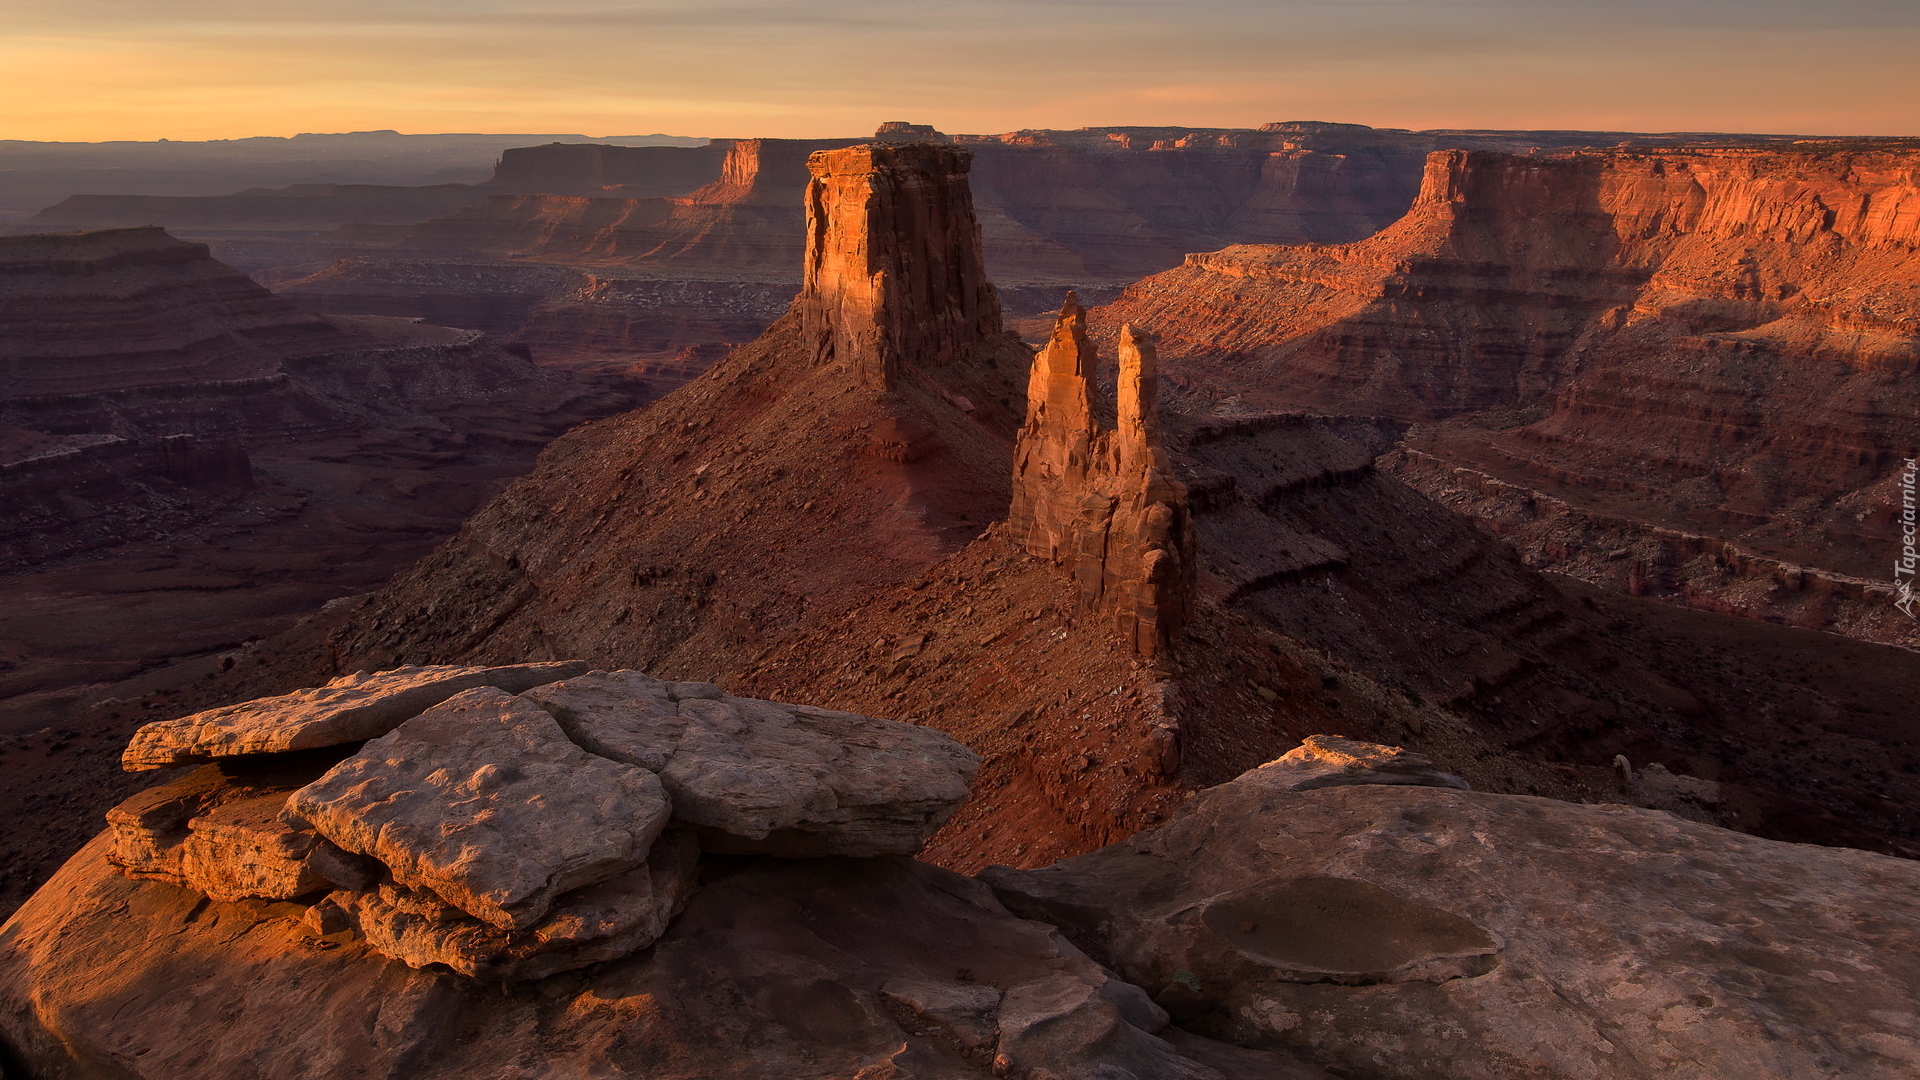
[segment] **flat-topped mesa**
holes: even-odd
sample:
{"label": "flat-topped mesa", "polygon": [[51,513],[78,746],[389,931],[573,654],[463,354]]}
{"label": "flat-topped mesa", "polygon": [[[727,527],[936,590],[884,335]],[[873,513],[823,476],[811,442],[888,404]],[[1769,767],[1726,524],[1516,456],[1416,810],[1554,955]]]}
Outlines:
{"label": "flat-topped mesa", "polygon": [[807,194],[807,238],[803,290],[795,303],[805,335],[819,362],[848,364],[867,387],[891,388],[903,367],[939,367],[1001,328],[998,294],[987,280],[967,177],[972,151],[952,146],[922,145],[892,146],[865,145],[814,153],[807,162],[812,178]]}
{"label": "flat-topped mesa", "polygon": [[1150,658],[1166,653],[1190,611],[1194,586],[1194,530],[1184,485],[1173,479],[1158,443],[1155,352],[1151,338],[1127,325],[1120,329],[1117,430],[1104,430],[1095,419],[1092,399],[1097,354],[1087,335],[1085,311],[1070,292],[1047,347],[1036,358],[1030,375],[1027,420],[1018,438],[1009,525],[1013,538],[1027,551],[1066,567],[1075,578],[1084,608],[1110,613],[1136,653]]}

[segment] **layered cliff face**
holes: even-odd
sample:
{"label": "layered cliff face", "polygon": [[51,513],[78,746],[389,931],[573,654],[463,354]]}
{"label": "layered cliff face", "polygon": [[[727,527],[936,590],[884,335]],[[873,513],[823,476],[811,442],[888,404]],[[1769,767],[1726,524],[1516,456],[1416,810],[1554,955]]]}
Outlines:
{"label": "layered cliff face", "polygon": [[344,339],[333,326],[295,308],[209,256],[206,246],[177,241],[158,228],[137,228],[68,236],[0,237],[0,373],[6,400],[262,379],[275,375],[281,357],[336,348]]}
{"label": "layered cliff face", "polygon": [[[748,340],[784,308],[784,298],[758,305],[744,334],[732,294],[748,283],[769,294],[800,285],[806,154],[853,141],[718,140],[702,149],[555,144],[518,149],[503,157],[494,181],[470,190],[475,204],[412,227],[349,225],[332,233],[287,239],[283,264],[260,274],[315,311],[416,316],[521,336],[557,363],[621,358],[670,362],[685,349],[707,350]],[[1405,132],[1326,123],[1277,123],[1261,129],[1111,128],[949,136],[923,126],[892,122],[880,134],[883,145],[922,141],[963,146],[975,154],[970,178],[988,266],[1010,314],[1035,317],[1052,311],[1063,286],[1103,295],[1149,273],[1177,265],[1187,253],[1233,243],[1342,242],[1366,236],[1402,216],[1418,190],[1424,154],[1447,145],[1515,149],[1673,141],[1659,137],[1577,132]],[[583,292],[574,277],[529,273],[537,269],[589,274],[609,288]],[[671,299],[662,281],[686,286]],[[257,256],[273,259],[263,240]]]}
{"label": "layered cliff face", "polygon": [[869,146],[815,154],[808,163],[812,178],[806,191],[807,237],[803,290],[793,306],[803,337],[811,343],[817,362],[843,364],[870,388],[887,389],[896,383],[903,365],[934,369],[966,354],[1001,329],[999,302],[982,264],[980,236],[967,183],[970,152],[928,144],[899,147]]}
{"label": "layered cliff face", "polygon": [[1920,438],[1920,416],[1909,389],[1920,354],[1920,165],[1910,153],[1807,150],[1583,153],[1539,159],[1463,152],[1434,155],[1420,196],[1405,219],[1360,244],[1319,248],[1241,247],[1191,257],[1183,268],[1142,281],[1097,318],[1147,325],[1161,334],[1174,371],[1269,404],[1425,420],[1519,408],[1414,433],[1414,446],[1573,501],[1673,528],[1742,539],[1777,557],[1859,574],[1878,567],[1892,531],[1883,487]]}

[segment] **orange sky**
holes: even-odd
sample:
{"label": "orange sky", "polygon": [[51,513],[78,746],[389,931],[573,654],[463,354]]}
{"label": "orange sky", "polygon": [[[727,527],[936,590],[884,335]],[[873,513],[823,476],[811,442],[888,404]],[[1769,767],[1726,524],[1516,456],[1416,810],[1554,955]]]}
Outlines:
{"label": "orange sky", "polygon": [[409,132],[562,131],[590,134],[833,136],[870,132],[879,119],[910,119],[960,133],[1113,124],[1249,126],[1280,119],[1328,119],[1386,126],[1758,131],[1818,134],[1920,134],[1920,4],[1909,0],[1405,0],[985,0],[616,2],[611,0],[65,0],[30,11],[10,0],[0,55],[0,138],[56,140],[196,139],[391,128]]}

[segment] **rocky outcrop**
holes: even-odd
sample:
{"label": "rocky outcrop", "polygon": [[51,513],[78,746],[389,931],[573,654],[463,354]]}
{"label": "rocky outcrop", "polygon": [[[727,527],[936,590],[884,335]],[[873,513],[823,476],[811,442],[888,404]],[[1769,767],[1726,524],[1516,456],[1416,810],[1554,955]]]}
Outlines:
{"label": "rocky outcrop", "polygon": [[1086,333],[1085,312],[1070,292],[1050,341],[1033,363],[1027,396],[1028,414],[1015,451],[1013,497],[1007,526],[1015,543],[1066,568],[1078,584],[1083,606],[1110,614],[1135,652],[1151,657],[1167,652],[1192,607],[1196,564],[1195,538],[1184,486],[1173,478],[1159,441],[1154,345],[1127,326],[1120,329],[1117,428],[1105,431],[1095,419],[1096,352]]}
{"label": "rocky outcrop", "polygon": [[479,669],[449,666],[399,668],[377,673],[359,672],[332,680],[325,686],[221,708],[143,727],[138,731],[122,756],[123,767],[134,772],[225,758],[323,748],[364,741],[386,735],[405,720],[465,690],[486,685],[514,693],[586,673],[586,664],[576,662],[535,664]]}
{"label": "rocky outcrop", "polygon": [[324,935],[352,927],[376,950],[415,967],[438,964],[477,978],[529,979],[620,957],[653,943],[693,892],[698,851],[792,857],[905,855],[916,851],[966,797],[979,759],[937,731],[853,714],[730,696],[709,684],[661,682],[634,671],[586,672],[584,663],[404,670],[338,679],[334,685],[143,727],[125,756],[130,770],[190,759],[215,762],[128,800],[110,812],[110,862],[128,876],[186,886],[218,902],[305,900],[307,922]]}
{"label": "rocky outcrop", "polygon": [[903,366],[938,368],[1000,331],[1000,310],[993,286],[987,281],[966,178],[972,154],[960,149],[922,145],[891,147],[876,145],[816,153],[807,163],[813,178],[806,193],[807,233],[803,291],[794,304],[801,331],[821,364],[841,364],[871,389],[891,388]]}
{"label": "rocky outcrop", "polygon": [[1404,749],[1321,736],[1280,759],[1192,797],[1161,826],[1095,852],[1032,871],[992,867],[975,880],[902,858],[700,858],[687,833],[669,828],[643,866],[562,895],[536,930],[512,936],[433,896],[382,882],[291,901],[224,900],[114,872],[103,837],[82,851],[0,931],[0,1037],[33,1076],[209,1077],[401,1072],[425,1078],[619,1070],[658,1076],[1131,1076],[1146,1080],[1326,1080],[1331,1076],[1523,1078],[1905,1077],[1920,1054],[1914,1014],[1920,871],[1903,859],[1754,839],[1656,811],[1474,792]]}
{"label": "rocky outcrop", "polygon": [[[1007,504],[1006,449],[1018,421],[1015,397],[1029,354],[1012,336],[999,334],[966,199],[961,150],[912,148],[826,151],[822,167],[847,196],[818,199],[819,233],[850,245],[848,252],[825,248],[814,265],[821,279],[771,330],[680,390],[665,407],[634,413],[562,440],[533,477],[477,515],[466,534],[394,584],[375,604],[382,612],[430,605],[431,616],[373,614],[343,631],[340,651],[381,667],[424,660],[500,660],[560,652],[712,679],[789,629],[963,544]],[[841,340],[886,350],[821,362],[820,349]],[[884,374],[891,392],[877,395],[862,379]],[[643,491],[652,512],[635,514],[628,500]],[[555,531],[556,518],[577,515],[577,527]],[[867,260],[898,271],[867,277]]]}
{"label": "rocky outcrop", "polygon": [[[1164,828],[1036,872],[995,868],[982,875],[1014,912],[1059,924],[1069,937],[1151,992],[1179,1024],[1240,1045],[1287,1051],[1344,1076],[1493,1078],[1778,1076],[1893,1077],[1909,1074],[1920,1053],[1913,1025],[1919,870],[1913,862],[1866,853],[1761,841],[1653,811],[1451,790],[1389,772],[1384,786],[1354,775],[1338,786],[1299,784],[1285,759],[1197,795]],[[1393,751],[1373,746],[1357,755],[1391,762]]]}

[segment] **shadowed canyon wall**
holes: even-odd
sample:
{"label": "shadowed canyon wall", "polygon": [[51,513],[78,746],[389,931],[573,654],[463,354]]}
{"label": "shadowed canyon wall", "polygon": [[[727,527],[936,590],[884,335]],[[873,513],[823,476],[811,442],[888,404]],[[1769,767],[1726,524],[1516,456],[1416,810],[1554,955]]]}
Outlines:
{"label": "shadowed canyon wall", "polygon": [[1669,528],[1732,538],[1774,558],[1878,577],[1894,536],[1892,476],[1920,441],[1920,154],[1808,149],[1581,153],[1542,158],[1456,151],[1432,156],[1422,192],[1405,218],[1365,242],[1325,247],[1242,246],[1191,256],[1181,268],[1141,281],[1095,317],[1101,325],[1129,321],[1157,331],[1174,376],[1262,405],[1424,420],[1408,439],[1417,449],[1583,506]]}

